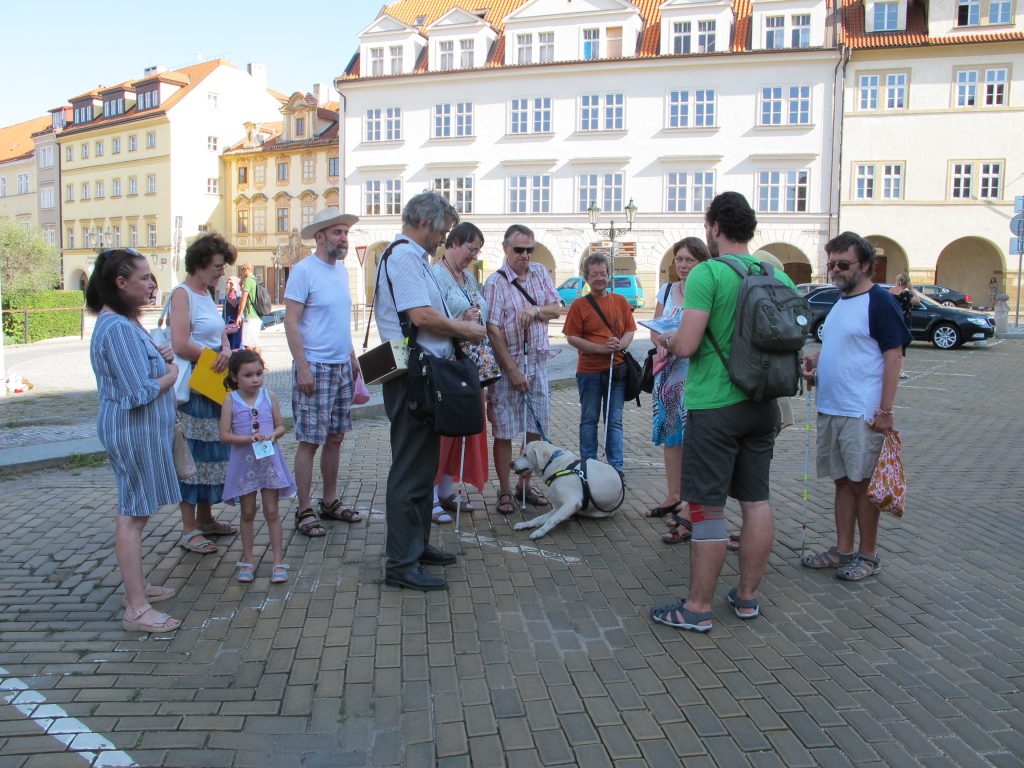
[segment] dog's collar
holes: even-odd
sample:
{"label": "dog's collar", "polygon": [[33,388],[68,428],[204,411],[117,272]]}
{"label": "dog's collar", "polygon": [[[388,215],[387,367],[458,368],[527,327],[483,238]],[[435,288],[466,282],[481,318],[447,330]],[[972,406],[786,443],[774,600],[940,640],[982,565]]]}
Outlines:
{"label": "dog's collar", "polygon": [[556,458],[566,453],[560,449],[556,449],[552,454],[547,462],[541,470],[541,475],[544,475],[547,469]]}

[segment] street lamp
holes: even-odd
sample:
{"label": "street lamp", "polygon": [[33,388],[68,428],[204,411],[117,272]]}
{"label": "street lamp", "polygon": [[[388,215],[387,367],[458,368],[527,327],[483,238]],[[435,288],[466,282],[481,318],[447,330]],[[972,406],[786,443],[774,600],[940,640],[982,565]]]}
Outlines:
{"label": "street lamp", "polygon": [[97,253],[107,248],[111,238],[111,231],[108,225],[103,231],[91,228],[88,235],[89,247],[93,248]]}
{"label": "street lamp", "polygon": [[587,210],[589,220],[594,231],[607,237],[611,242],[611,249],[610,264],[611,270],[609,291],[614,293],[614,286],[616,242],[617,237],[632,230],[638,208],[631,197],[625,209],[627,224],[626,229],[616,229],[614,218],[610,222],[610,227],[606,229],[598,229],[601,210],[594,201]]}

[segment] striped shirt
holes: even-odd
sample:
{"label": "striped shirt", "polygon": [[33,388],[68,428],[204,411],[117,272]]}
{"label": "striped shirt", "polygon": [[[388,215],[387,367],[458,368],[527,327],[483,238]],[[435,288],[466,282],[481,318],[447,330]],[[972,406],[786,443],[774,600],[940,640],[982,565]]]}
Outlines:
{"label": "striped shirt", "polygon": [[[515,359],[522,354],[524,333],[518,319],[521,311],[533,305],[511,282],[516,279],[539,306],[558,303],[559,298],[547,271],[541,264],[529,263],[529,271],[525,281],[520,279],[506,263],[488,278],[484,287],[484,296],[489,308],[488,323],[501,329],[510,355]],[[544,359],[550,356],[550,347],[548,337],[548,320],[536,319],[529,324],[529,350]]]}

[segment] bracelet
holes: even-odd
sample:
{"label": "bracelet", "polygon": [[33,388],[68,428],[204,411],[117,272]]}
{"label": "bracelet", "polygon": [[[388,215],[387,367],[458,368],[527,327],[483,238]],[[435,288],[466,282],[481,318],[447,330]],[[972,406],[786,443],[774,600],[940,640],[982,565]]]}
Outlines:
{"label": "bracelet", "polygon": [[875,410],[875,415],[893,415],[894,411],[891,409],[887,410],[881,409]]}

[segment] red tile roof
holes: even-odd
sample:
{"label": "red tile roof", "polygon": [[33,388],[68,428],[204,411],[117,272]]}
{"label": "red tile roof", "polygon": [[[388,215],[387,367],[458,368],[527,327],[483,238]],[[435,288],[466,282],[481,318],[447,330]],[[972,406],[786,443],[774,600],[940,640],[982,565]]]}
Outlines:
{"label": "red tile roof", "polygon": [[910,46],[963,44],[973,43],[1024,40],[1024,32],[982,32],[950,36],[928,36],[927,9],[921,0],[908,0],[906,31],[899,32],[888,32],[870,33],[865,31],[865,9],[863,0],[841,0],[841,22],[838,41],[852,48],[884,48]]}
{"label": "red tile roof", "polygon": [[32,156],[34,152],[34,143],[32,139],[32,135],[49,127],[51,123],[51,117],[47,115],[12,125],[0,128],[0,163],[27,158]]}
{"label": "red tile roof", "polygon": [[[386,14],[411,27],[419,16],[425,17],[419,30],[426,36],[428,27],[454,7],[459,7],[471,13],[478,8],[487,7],[488,11],[484,18],[499,34],[485,65],[495,67],[504,65],[506,43],[502,21],[507,15],[524,5],[529,0],[493,0],[489,3],[485,0],[399,0],[381,9],[381,14]],[[633,0],[644,22],[638,42],[637,57],[659,56],[661,32],[660,6],[664,0]],[[731,0],[736,23],[732,51],[744,51],[749,49],[749,26],[752,10],[752,0]],[[343,78],[356,78],[360,76],[360,58],[357,51],[343,74]],[[423,50],[414,67],[414,72],[427,71],[426,49]]]}
{"label": "red tile roof", "polygon": [[[174,83],[183,83],[182,87],[166,98],[157,109],[150,109],[140,113],[134,106],[126,110],[124,114],[108,117],[101,115],[89,123],[82,125],[70,124],[62,131],[62,135],[72,135],[98,127],[128,122],[138,119],[144,119],[166,113],[205,78],[220,66],[235,66],[222,59],[216,59],[180,69],[130,81],[125,81],[124,85],[131,85],[157,78]],[[101,87],[75,97],[69,101],[93,94],[98,94],[108,87]]]}

